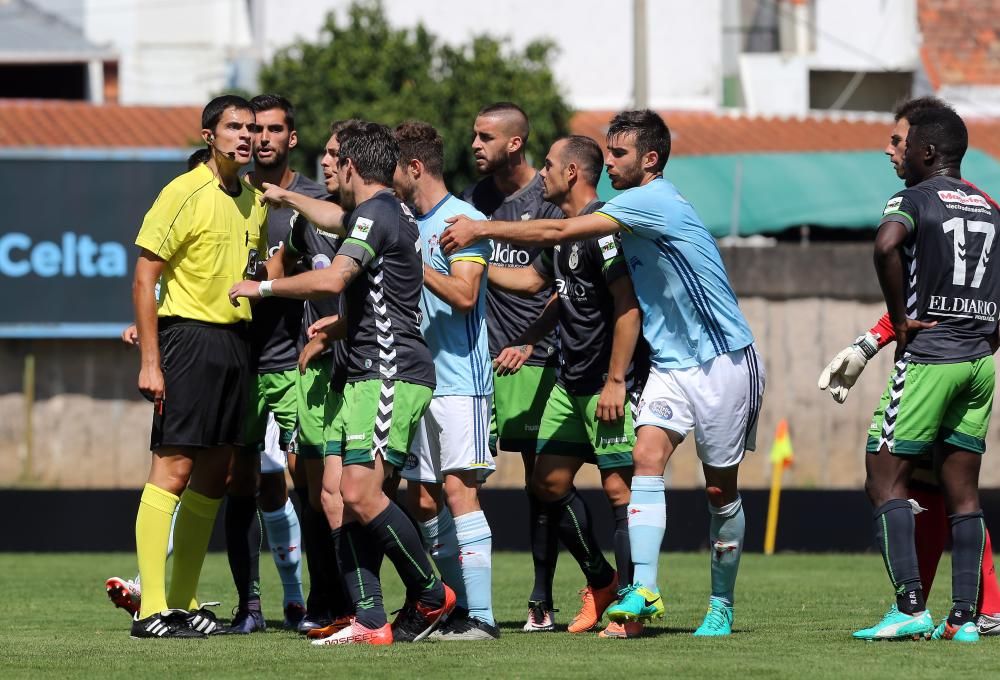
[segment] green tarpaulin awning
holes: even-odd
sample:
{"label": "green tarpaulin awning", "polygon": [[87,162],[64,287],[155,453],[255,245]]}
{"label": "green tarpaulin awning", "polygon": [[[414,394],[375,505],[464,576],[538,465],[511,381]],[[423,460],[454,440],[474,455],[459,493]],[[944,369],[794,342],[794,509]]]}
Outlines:
{"label": "green tarpaulin awning", "polygon": [[[903,187],[886,156],[876,151],[852,152],[770,153],[694,156],[680,156],[669,161],[664,174],[694,206],[709,230],[717,237],[735,234],[742,236],[771,233],[802,225],[835,228],[875,228],[887,200]],[[1000,161],[977,149],[970,149],[963,160],[962,175],[988,193],[1000,195]],[[617,193],[603,173],[597,190],[601,198],[607,200]]]}

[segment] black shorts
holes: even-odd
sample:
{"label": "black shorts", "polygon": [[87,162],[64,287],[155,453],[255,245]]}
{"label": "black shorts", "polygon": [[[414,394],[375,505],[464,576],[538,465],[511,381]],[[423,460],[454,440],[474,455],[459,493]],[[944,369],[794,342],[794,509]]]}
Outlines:
{"label": "black shorts", "polygon": [[160,318],[159,340],[165,387],[162,415],[154,409],[151,437],[151,451],[163,447],[213,447],[225,445],[242,446],[250,376],[250,352],[246,324],[220,325],[179,318]]}

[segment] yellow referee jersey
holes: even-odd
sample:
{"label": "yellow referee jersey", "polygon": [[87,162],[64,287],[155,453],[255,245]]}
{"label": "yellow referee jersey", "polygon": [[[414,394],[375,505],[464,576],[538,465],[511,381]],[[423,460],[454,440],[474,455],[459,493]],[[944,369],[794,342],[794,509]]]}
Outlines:
{"label": "yellow referee jersey", "polygon": [[204,164],[176,178],[163,189],[146,215],[135,242],[140,247],[164,259],[166,263],[160,285],[158,315],[183,317],[213,323],[227,324],[251,319],[251,310],[247,300],[241,298],[239,308],[229,302],[228,292],[233,284],[246,277],[248,265],[267,260],[268,238],[266,228],[267,208],[259,203],[260,193],[246,182],[241,180],[241,194],[235,198],[224,191],[212,171]]}

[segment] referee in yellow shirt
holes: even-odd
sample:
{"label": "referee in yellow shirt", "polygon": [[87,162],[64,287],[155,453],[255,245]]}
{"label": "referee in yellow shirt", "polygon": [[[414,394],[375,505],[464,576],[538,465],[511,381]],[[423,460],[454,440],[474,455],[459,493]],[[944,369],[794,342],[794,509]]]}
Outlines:
{"label": "referee in yellow shirt", "polygon": [[[241,97],[223,96],[210,101],[203,111],[201,135],[211,154],[210,160],[166,185],[147,214],[135,242],[141,248],[135,271],[133,297],[141,354],[138,389],[154,402],[151,442],[151,465],[136,519],[137,558],[142,587],[141,611],[134,616],[131,632],[133,638],[194,638],[213,632],[217,625],[214,614],[197,603],[196,588],[217,511],[224,494],[230,459],[243,441],[249,371],[247,324],[252,314],[246,300],[234,308],[226,293],[235,282],[254,275],[267,254],[266,213],[254,188],[240,179],[239,171],[251,161],[255,117],[248,102]],[[174,534],[173,568],[169,594],[165,588],[165,561],[172,514],[180,501]]]}

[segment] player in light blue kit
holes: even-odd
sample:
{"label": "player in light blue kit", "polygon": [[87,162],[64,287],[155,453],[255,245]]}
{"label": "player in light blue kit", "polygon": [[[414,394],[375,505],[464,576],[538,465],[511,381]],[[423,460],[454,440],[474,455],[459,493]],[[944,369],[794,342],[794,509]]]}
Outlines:
{"label": "player in light blue kit", "polygon": [[764,368],[728,280],[717,245],[689,203],[661,176],[671,148],[669,130],[657,113],[647,110],[620,113],[611,122],[608,133],[607,172],[615,189],[625,190],[593,214],[555,221],[489,222],[457,218],[441,239],[446,252],[487,237],[538,246],[621,232],[622,244],[643,315],[643,333],[651,349],[652,369],[640,402],[629,513],[629,527],[635,582],[618,593],[621,599],[606,612],[616,622],[662,617],[664,609],[656,583],[658,556],[666,521],[663,474],[667,460],[688,433],[693,432],[705,475],[710,514],[711,588],[708,611],[695,636],[728,635],[732,629],[735,582],[744,540],[745,522],[737,484],[738,466],[746,451],[755,448],[756,426],[764,388]]}
{"label": "player in light blue kit", "polygon": [[427,123],[407,122],[397,127],[394,134],[401,150],[393,187],[399,197],[414,208],[420,232],[419,243],[424,263],[424,286],[421,297],[421,330],[434,360],[437,384],[432,401],[421,422],[401,477],[407,479],[407,502],[418,520],[427,545],[444,581],[456,591],[457,607],[449,618],[431,637],[442,640],[488,640],[500,637],[493,614],[491,594],[491,531],[478,500],[478,487],[496,467],[488,446],[493,383],[486,322],[486,267],[492,251],[488,239],[446,256],[437,243],[449,217],[465,214],[485,219],[474,207],[449,193],[442,179],[443,138]]}

